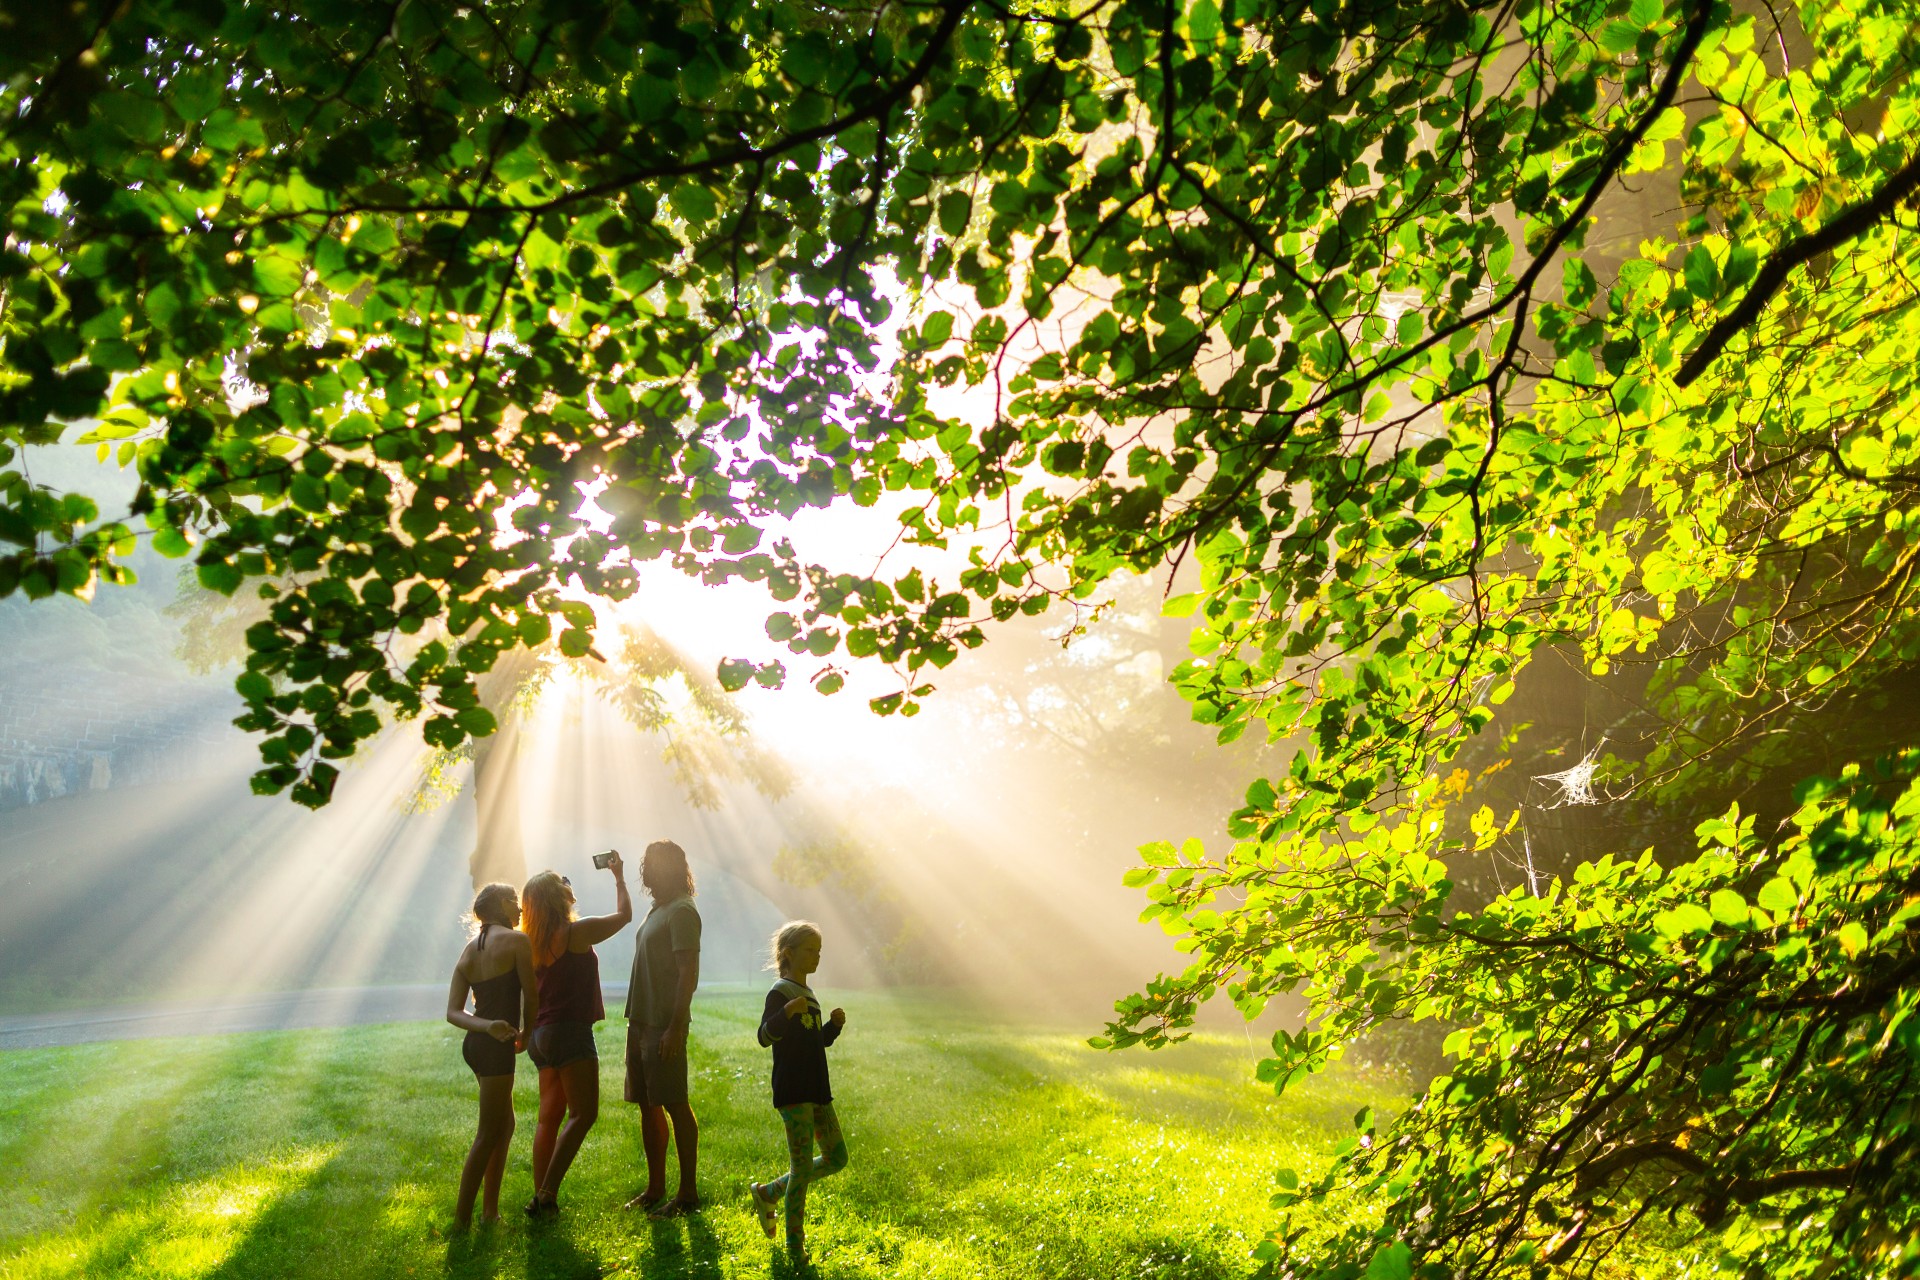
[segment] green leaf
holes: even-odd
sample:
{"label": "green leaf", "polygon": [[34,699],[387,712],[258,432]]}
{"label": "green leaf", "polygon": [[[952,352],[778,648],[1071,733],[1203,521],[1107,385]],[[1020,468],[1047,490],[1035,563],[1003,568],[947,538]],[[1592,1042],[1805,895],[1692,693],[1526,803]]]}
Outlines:
{"label": "green leaf", "polygon": [[1404,1242],[1394,1241],[1376,1251],[1368,1262],[1363,1280],[1412,1280],[1412,1252]]}
{"label": "green leaf", "polygon": [[1162,603],[1161,612],[1163,616],[1175,618],[1190,617],[1204,598],[1203,593],[1186,593],[1181,595],[1169,597]]}
{"label": "green leaf", "polygon": [[636,73],[627,86],[626,97],[631,115],[637,123],[649,123],[662,119],[672,111],[678,96],[676,86],[669,81],[643,73]]}
{"label": "green leaf", "polygon": [[196,568],[198,580],[202,586],[225,596],[231,596],[244,580],[244,576],[238,568],[225,561],[201,562]]}
{"label": "green leaf", "polygon": [[1749,910],[1747,904],[1740,894],[1727,888],[1713,892],[1710,901],[1710,912],[1713,919],[1721,924],[1742,928],[1749,922]]}
{"label": "green leaf", "polygon": [[1173,867],[1179,865],[1178,850],[1168,841],[1154,841],[1139,847],[1138,852],[1148,867]]}
{"label": "green leaf", "polygon": [[1718,267],[1706,246],[1698,245],[1691,249],[1686,257],[1683,271],[1689,291],[1694,297],[1709,301],[1718,297],[1720,290]]}
{"label": "green leaf", "polygon": [[963,192],[955,191],[941,195],[938,208],[938,217],[941,230],[950,238],[956,239],[965,233],[971,217],[972,201],[970,196]]}
{"label": "green leaf", "polygon": [[691,224],[698,226],[713,221],[717,214],[718,204],[714,193],[704,185],[690,181],[682,181],[674,186],[669,196],[669,205],[677,214]]}
{"label": "green leaf", "polygon": [[1653,922],[1656,929],[1662,936],[1672,939],[1711,932],[1715,918],[1707,911],[1692,903],[1683,903],[1656,915]]}
{"label": "green leaf", "polygon": [[1756,900],[1759,907],[1777,917],[1792,914],[1798,902],[1799,894],[1790,881],[1781,877],[1775,877],[1762,886]]}
{"label": "green leaf", "polygon": [[497,725],[494,715],[484,707],[476,706],[460,710],[454,717],[455,723],[467,734],[476,738],[489,736],[495,732]]}
{"label": "green leaf", "polygon": [[270,253],[256,257],[252,265],[255,284],[263,295],[274,297],[291,296],[303,286],[306,272],[306,264],[279,253]]}
{"label": "green leaf", "polygon": [[100,114],[136,142],[148,144],[157,143],[164,134],[167,123],[166,115],[156,103],[131,91],[121,90],[102,94],[94,105]]}
{"label": "green leaf", "polygon": [[1220,10],[1213,0],[1193,0],[1187,11],[1188,37],[1197,44],[1209,44],[1218,40],[1223,32]]}

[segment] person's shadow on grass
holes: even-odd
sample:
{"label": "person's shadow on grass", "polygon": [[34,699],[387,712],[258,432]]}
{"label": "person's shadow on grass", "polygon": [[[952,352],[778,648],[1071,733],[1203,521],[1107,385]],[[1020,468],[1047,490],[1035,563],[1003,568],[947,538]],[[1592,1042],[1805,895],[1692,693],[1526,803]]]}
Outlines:
{"label": "person's shadow on grass", "polygon": [[651,1222],[653,1270],[676,1276],[701,1277],[720,1277],[720,1241],[698,1211]]}
{"label": "person's shadow on grass", "polygon": [[525,1275],[528,1280],[598,1280],[606,1271],[598,1257],[578,1248],[563,1224],[549,1223],[528,1233]]}
{"label": "person's shadow on grass", "polygon": [[444,1273],[451,1280],[489,1280],[505,1269],[508,1253],[514,1251],[503,1230],[503,1224],[477,1224],[471,1230],[450,1232],[445,1247]]}
{"label": "person's shadow on grass", "polygon": [[506,1224],[483,1226],[450,1237],[446,1248],[444,1274],[451,1280],[490,1280],[498,1276],[523,1274],[529,1280],[598,1280],[608,1269],[598,1258],[575,1245],[564,1224],[544,1223],[523,1236],[505,1230]]}

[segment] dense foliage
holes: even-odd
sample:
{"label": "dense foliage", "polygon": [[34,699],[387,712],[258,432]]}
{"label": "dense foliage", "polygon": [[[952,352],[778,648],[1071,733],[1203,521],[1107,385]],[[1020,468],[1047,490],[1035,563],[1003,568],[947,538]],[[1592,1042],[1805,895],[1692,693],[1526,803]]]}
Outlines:
{"label": "dense foliage", "polygon": [[[1516,889],[1477,912],[1448,912],[1452,890],[1438,853],[1444,795],[1351,841],[1315,837],[1281,842],[1211,886],[1244,892],[1235,910],[1184,920],[1212,972],[1239,971],[1236,1000],[1297,989],[1311,1002],[1307,1028],[1279,1035],[1259,1074],[1282,1087],[1321,1068],[1347,1044],[1396,1019],[1437,1019],[1456,1027],[1445,1046],[1453,1066],[1389,1127],[1362,1111],[1337,1169],[1307,1186],[1286,1172],[1277,1203],[1301,1215],[1262,1250],[1282,1275],[1348,1277],[1355,1259],[1392,1268],[1418,1258],[1432,1275],[1475,1274],[1595,1260],[1652,1215],[1682,1211],[1717,1236],[1702,1258],[1751,1275],[1822,1275],[1850,1256],[1863,1274],[1907,1274],[1920,1262],[1914,1241],[1920,1193],[1910,1172],[1920,1034],[1920,961],[1911,940],[1920,905],[1920,790],[1910,761],[1897,770],[1807,785],[1785,836],[1769,846],[1738,811],[1701,824],[1699,856],[1667,874],[1651,854],[1585,863],[1541,894]],[[1331,1251],[1291,1243],[1317,1223],[1330,1196],[1357,1188],[1385,1205],[1384,1218],[1351,1225]]]}
{"label": "dense foliage", "polygon": [[[340,759],[398,713],[446,748],[494,728],[475,681],[519,645],[592,650],[592,598],[629,595],[636,561],[764,582],[789,607],[767,625],[797,656],[881,658],[904,677],[876,710],[909,710],[987,621],[1093,593],[1115,571],[1197,562],[1195,657],[1174,674],[1203,722],[1301,743],[1286,773],[1252,784],[1229,851],[1152,849],[1138,878],[1196,962],[1123,1005],[1114,1041],[1177,1037],[1199,1001],[1224,988],[1247,1009],[1304,988],[1321,1021],[1275,1044],[1281,1083],[1384,1018],[1460,1020],[1454,1073],[1332,1176],[1379,1190],[1383,1215],[1317,1260],[1278,1239],[1274,1265],[1302,1274],[1499,1273],[1595,1262],[1643,1211],[1693,1208],[1731,1265],[1771,1273],[1900,1271],[1908,1192],[1883,1170],[1911,1116],[1910,805],[1853,780],[1785,802],[1794,781],[1909,742],[1916,566],[1915,7],[1893,0],[1736,10],[1718,0],[1372,4],[1339,0],[1091,0],[1086,4],[510,4],[172,1],[6,13],[0,420],[0,593],[87,592],[145,535],[224,593],[262,578],[272,598],[239,685],[267,760],[258,785],[322,804]],[[1487,770],[1452,767],[1546,652],[1608,680],[1631,668],[1650,732],[1596,764],[1633,805],[1697,818],[1745,787],[1764,824],[1707,827],[1708,851],[1632,849],[1450,920],[1440,864],[1502,840],[1513,816],[1475,805]],[[902,504],[905,539],[973,549],[954,583],[807,564],[768,525],[839,501]],[[34,482],[24,445],[80,437],[136,467],[143,487],[126,519]],[[780,683],[784,666],[737,661],[721,681]],[[584,485],[612,525],[582,519]]]}

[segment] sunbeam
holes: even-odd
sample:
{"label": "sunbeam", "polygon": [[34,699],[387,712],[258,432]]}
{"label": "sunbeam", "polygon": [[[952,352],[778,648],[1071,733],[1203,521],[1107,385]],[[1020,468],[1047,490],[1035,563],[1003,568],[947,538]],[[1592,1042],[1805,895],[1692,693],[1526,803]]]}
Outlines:
{"label": "sunbeam", "polygon": [[[1139,698],[1125,662],[1148,659],[1156,678],[1168,661],[1114,644],[1100,621],[1063,651],[1064,623],[1048,617],[1009,624],[1016,641],[964,656],[915,717],[873,715],[866,700],[899,687],[893,672],[857,663],[841,693],[821,697],[808,683],[823,663],[766,638],[764,618],[781,606],[756,584],[706,584],[649,564],[631,601],[600,605],[598,657],[563,659],[552,646],[504,658],[480,686],[499,731],[458,754],[430,752],[413,724],[395,724],[345,766],[330,804],[315,814],[245,791],[246,743],[176,753],[172,781],[150,784],[95,768],[107,784],[12,811],[0,839],[18,889],[0,902],[0,937],[35,964],[0,978],[2,1011],[251,997],[263,993],[442,982],[472,885],[550,867],[574,878],[588,908],[606,891],[590,865],[595,851],[671,837],[688,849],[705,906],[709,981],[757,981],[771,928],[792,915],[819,918],[837,941],[826,962],[837,984],[956,982],[1095,1012],[1170,956],[1158,931],[1134,923],[1135,903],[1117,880],[1149,815],[1148,835],[1209,822],[1212,790],[1196,776],[1160,778],[1149,803],[1135,781],[1089,769],[1047,726],[1048,693],[1017,694],[1063,660],[1075,671],[1115,668],[1102,706],[1127,707]],[[104,623],[160,634],[159,682],[178,682],[217,717],[231,715],[232,694],[180,668],[167,650],[218,662],[229,605],[176,581],[174,565],[148,559],[147,612]],[[949,574],[964,553],[899,545],[893,515],[844,503],[776,529],[811,558]],[[720,695],[711,673],[724,657],[787,661],[786,687]],[[90,675],[45,647],[35,651],[41,683],[85,683]],[[624,976],[624,960],[606,966],[609,983]]]}

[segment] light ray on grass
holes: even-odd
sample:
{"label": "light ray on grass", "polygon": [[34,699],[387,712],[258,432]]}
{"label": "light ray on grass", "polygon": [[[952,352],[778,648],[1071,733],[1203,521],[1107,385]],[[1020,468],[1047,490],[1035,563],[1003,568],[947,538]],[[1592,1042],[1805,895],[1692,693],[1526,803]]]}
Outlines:
{"label": "light ray on grass", "polygon": [[245,1240],[254,1220],[272,1204],[302,1189],[337,1154],[338,1146],[296,1149],[264,1161],[229,1168],[218,1174],[183,1184],[147,1189],[92,1226],[68,1235],[45,1238],[0,1262],[0,1273],[12,1280],[86,1280],[112,1275],[202,1278],[219,1269]]}
{"label": "light ray on grass", "polygon": [[[759,993],[699,998],[689,1067],[703,1131],[701,1184],[712,1206],[693,1220],[653,1224],[620,1210],[643,1174],[636,1115],[616,1100],[621,1024],[601,1025],[603,1115],[563,1188],[560,1221],[537,1230],[516,1219],[463,1240],[445,1236],[458,1167],[473,1125],[473,1088],[451,1027],[418,1024],[13,1052],[0,1079],[0,1115],[38,1132],[53,1126],[75,1080],[103,1113],[158,1109],[157,1150],[134,1169],[97,1150],[58,1185],[53,1151],[29,1157],[0,1146],[0,1180],[25,1176],[63,1202],[32,1219],[0,1221],[0,1276],[91,1276],[205,1280],[245,1274],[359,1280],[407,1274],[471,1277],[653,1276],[786,1277],[744,1203],[744,1181],[778,1170],[785,1150],[767,1092],[767,1056],[753,1041]],[[1248,1079],[1240,1045],[1213,1037],[1156,1055],[1095,1053],[1080,1042],[1085,1029],[1006,1024],[951,996],[895,997],[828,990],[850,1010],[849,1030],[834,1050],[836,1100],[854,1160],[810,1197],[809,1230],[823,1280],[1007,1277],[1011,1280],[1226,1280],[1251,1274],[1250,1248],[1266,1226],[1272,1169],[1329,1148],[1353,1111],[1392,1092],[1388,1078],[1337,1070],[1282,1102]],[[535,1083],[523,1069],[515,1095],[521,1122],[502,1200],[509,1206],[531,1193],[526,1161]],[[165,1213],[192,1207],[177,1236],[235,1228],[204,1249],[170,1248]],[[76,1183],[114,1181],[111,1197],[86,1197]],[[217,1218],[222,1187],[240,1214]]]}

